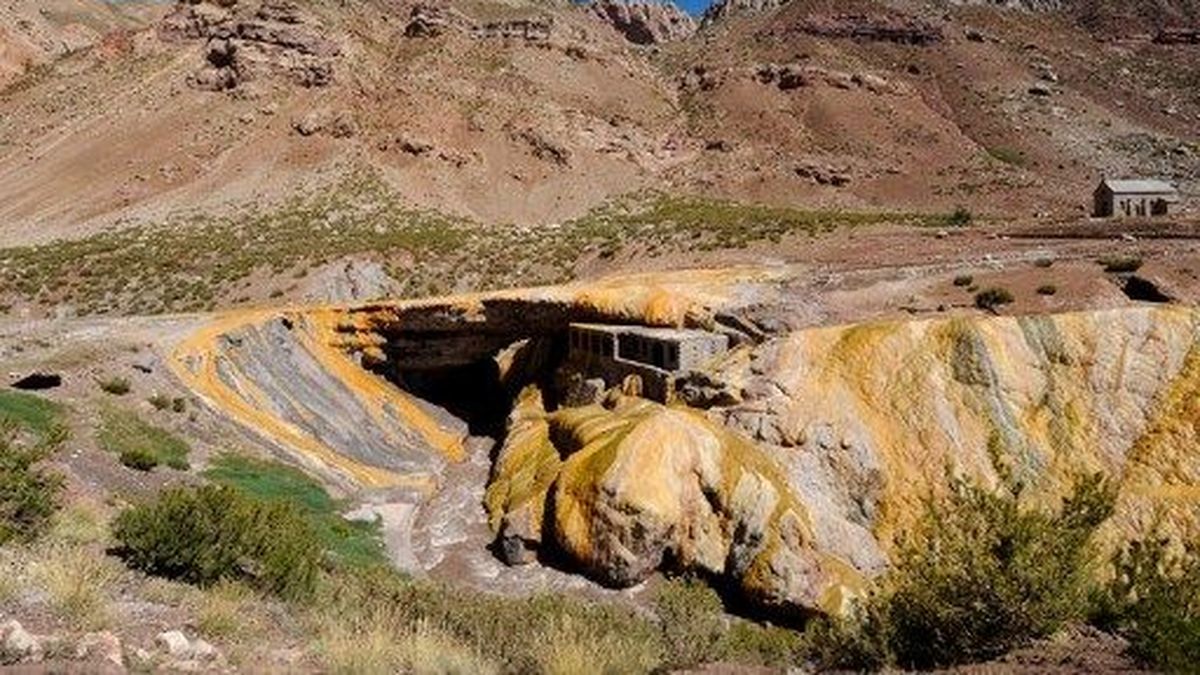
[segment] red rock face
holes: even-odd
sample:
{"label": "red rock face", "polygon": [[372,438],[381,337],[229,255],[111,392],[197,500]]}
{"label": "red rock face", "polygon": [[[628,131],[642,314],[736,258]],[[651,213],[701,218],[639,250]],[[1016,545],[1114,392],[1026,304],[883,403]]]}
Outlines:
{"label": "red rock face", "polygon": [[840,13],[828,15],[813,14],[798,22],[792,27],[792,31],[824,38],[848,38],[871,42],[890,42],[909,45],[927,45],[941,41],[944,37],[939,29],[926,21],[898,14],[885,13],[871,14],[856,14]]}
{"label": "red rock face", "polygon": [[631,42],[642,45],[656,44],[676,40],[685,39],[695,32],[696,26],[692,18],[672,3],[663,3],[623,2],[619,0],[601,0],[590,5],[589,10],[598,18],[610,24]]}

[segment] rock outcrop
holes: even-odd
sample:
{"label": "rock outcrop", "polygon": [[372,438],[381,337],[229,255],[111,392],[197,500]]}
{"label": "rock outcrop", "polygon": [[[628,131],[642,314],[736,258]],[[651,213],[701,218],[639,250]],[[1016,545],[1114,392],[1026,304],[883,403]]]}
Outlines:
{"label": "rock outcrop", "polygon": [[160,25],[158,34],[166,40],[204,40],[203,63],[188,79],[195,88],[219,91],[235,88],[244,82],[266,74],[282,73],[297,84],[308,87],[329,85],[334,75],[334,63],[341,51],[337,43],[326,37],[318,22],[296,3],[283,0],[268,0],[258,3],[239,2],[235,0],[193,0],[179,3]]}
{"label": "rock outcrop", "polygon": [[718,0],[707,8],[702,17],[702,25],[706,26],[730,18],[756,14],[775,10],[784,5],[789,0]]}
{"label": "rock outcrop", "polygon": [[853,14],[849,13],[815,14],[807,15],[789,27],[788,31],[825,38],[853,39],[870,42],[891,42],[901,44],[922,46],[940,42],[943,38],[943,33],[938,27],[924,20],[898,13]]}
{"label": "rock outcrop", "polygon": [[684,39],[691,36],[696,30],[695,21],[672,2],[628,2],[621,0],[599,0],[588,5],[588,9],[592,15],[611,25],[630,42],[641,45],[649,45]]}
{"label": "rock outcrop", "polygon": [[769,459],[757,448],[691,410],[667,407],[638,398],[611,396],[604,406],[591,405],[538,416],[537,392],[527,391],[497,464],[487,500],[502,550],[511,561],[528,561],[536,549],[547,546],[571,559],[592,577],[615,587],[635,585],[658,569],[688,570],[724,578],[749,601],[781,611],[837,611],[845,600],[861,590],[863,577],[843,562],[815,550],[807,511]]}

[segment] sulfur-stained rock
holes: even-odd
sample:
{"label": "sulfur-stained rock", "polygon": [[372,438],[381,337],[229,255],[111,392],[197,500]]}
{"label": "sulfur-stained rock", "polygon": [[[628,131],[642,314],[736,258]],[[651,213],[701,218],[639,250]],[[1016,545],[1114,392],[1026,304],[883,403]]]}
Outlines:
{"label": "sulfur-stained rock", "polygon": [[508,564],[522,564],[534,561],[542,540],[542,528],[547,494],[561,467],[558,451],[551,442],[541,392],[531,385],[521,392],[509,417],[507,438],[497,457],[485,498],[493,530],[498,532],[498,552]]}
{"label": "sulfur-stained rock", "polygon": [[[523,523],[539,521],[528,507],[542,505],[554,547],[595,578],[613,586],[636,585],[657,569],[693,570],[724,577],[746,597],[763,605],[802,611],[837,610],[844,598],[860,589],[862,579],[847,564],[815,551],[805,508],[796,499],[770,460],[753,446],[689,409],[667,407],[634,397],[617,397],[611,408],[597,405],[563,409],[537,420],[527,415],[515,418],[489,492],[509,494],[517,483],[534,495],[511,501],[516,508],[505,511],[501,498],[488,501],[503,547],[506,533]],[[542,473],[539,483],[553,482],[544,488],[519,474],[518,454],[565,456],[556,477]]]}

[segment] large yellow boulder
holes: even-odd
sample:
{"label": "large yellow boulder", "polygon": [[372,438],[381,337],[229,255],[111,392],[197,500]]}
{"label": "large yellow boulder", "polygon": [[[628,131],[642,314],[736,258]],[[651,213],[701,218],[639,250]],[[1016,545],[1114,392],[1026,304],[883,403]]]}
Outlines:
{"label": "large yellow boulder", "polygon": [[[670,407],[631,397],[621,397],[608,407],[597,405],[566,409],[544,416],[546,436],[530,432],[529,420],[517,418],[500,457],[487,502],[504,548],[513,531],[528,533],[529,506],[541,506],[549,531],[541,532],[542,545],[550,544],[594,578],[611,585],[628,586],[640,582],[658,569],[690,570],[721,577],[750,600],[768,606],[801,611],[836,611],[847,597],[861,589],[862,579],[845,563],[815,550],[806,509],[798,502],[768,457],[748,442],[692,410]],[[515,458],[542,454],[547,439],[565,460],[546,493],[538,493],[544,482],[520,476]],[[532,492],[532,496],[518,500],[499,497]],[[534,490],[514,490],[517,483]]]}

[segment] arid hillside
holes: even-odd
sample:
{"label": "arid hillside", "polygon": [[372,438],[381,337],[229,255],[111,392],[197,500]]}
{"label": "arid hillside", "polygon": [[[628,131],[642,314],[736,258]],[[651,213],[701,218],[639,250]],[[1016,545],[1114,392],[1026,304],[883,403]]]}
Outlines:
{"label": "arid hillside", "polygon": [[1120,20],[1122,14],[1095,3],[1048,11],[1004,7],[798,0],[785,4],[739,3],[696,26],[667,9],[518,2],[259,2],[129,5],[78,0],[53,9],[15,1],[3,9],[17,17],[0,36],[0,191],[0,240],[9,245],[76,237],[112,228],[182,222],[181,214],[230,215],[331,187],[342,175],[367,169],[377,173],[405,204],[491,224],[537,225],[568,220],[612,199],[651,190],[811,208],[943,211],[962,205],[976,212],[1010,217],[1079,216],[1099,175],[1147,174],[1176,180],[1188,194],[1198,190],[1196,44],[1187,41],[1196,12],[1190,4],[1135,3],[1138,17],[1161,18],[1175,39],[1156,41],[1158,23]]}

